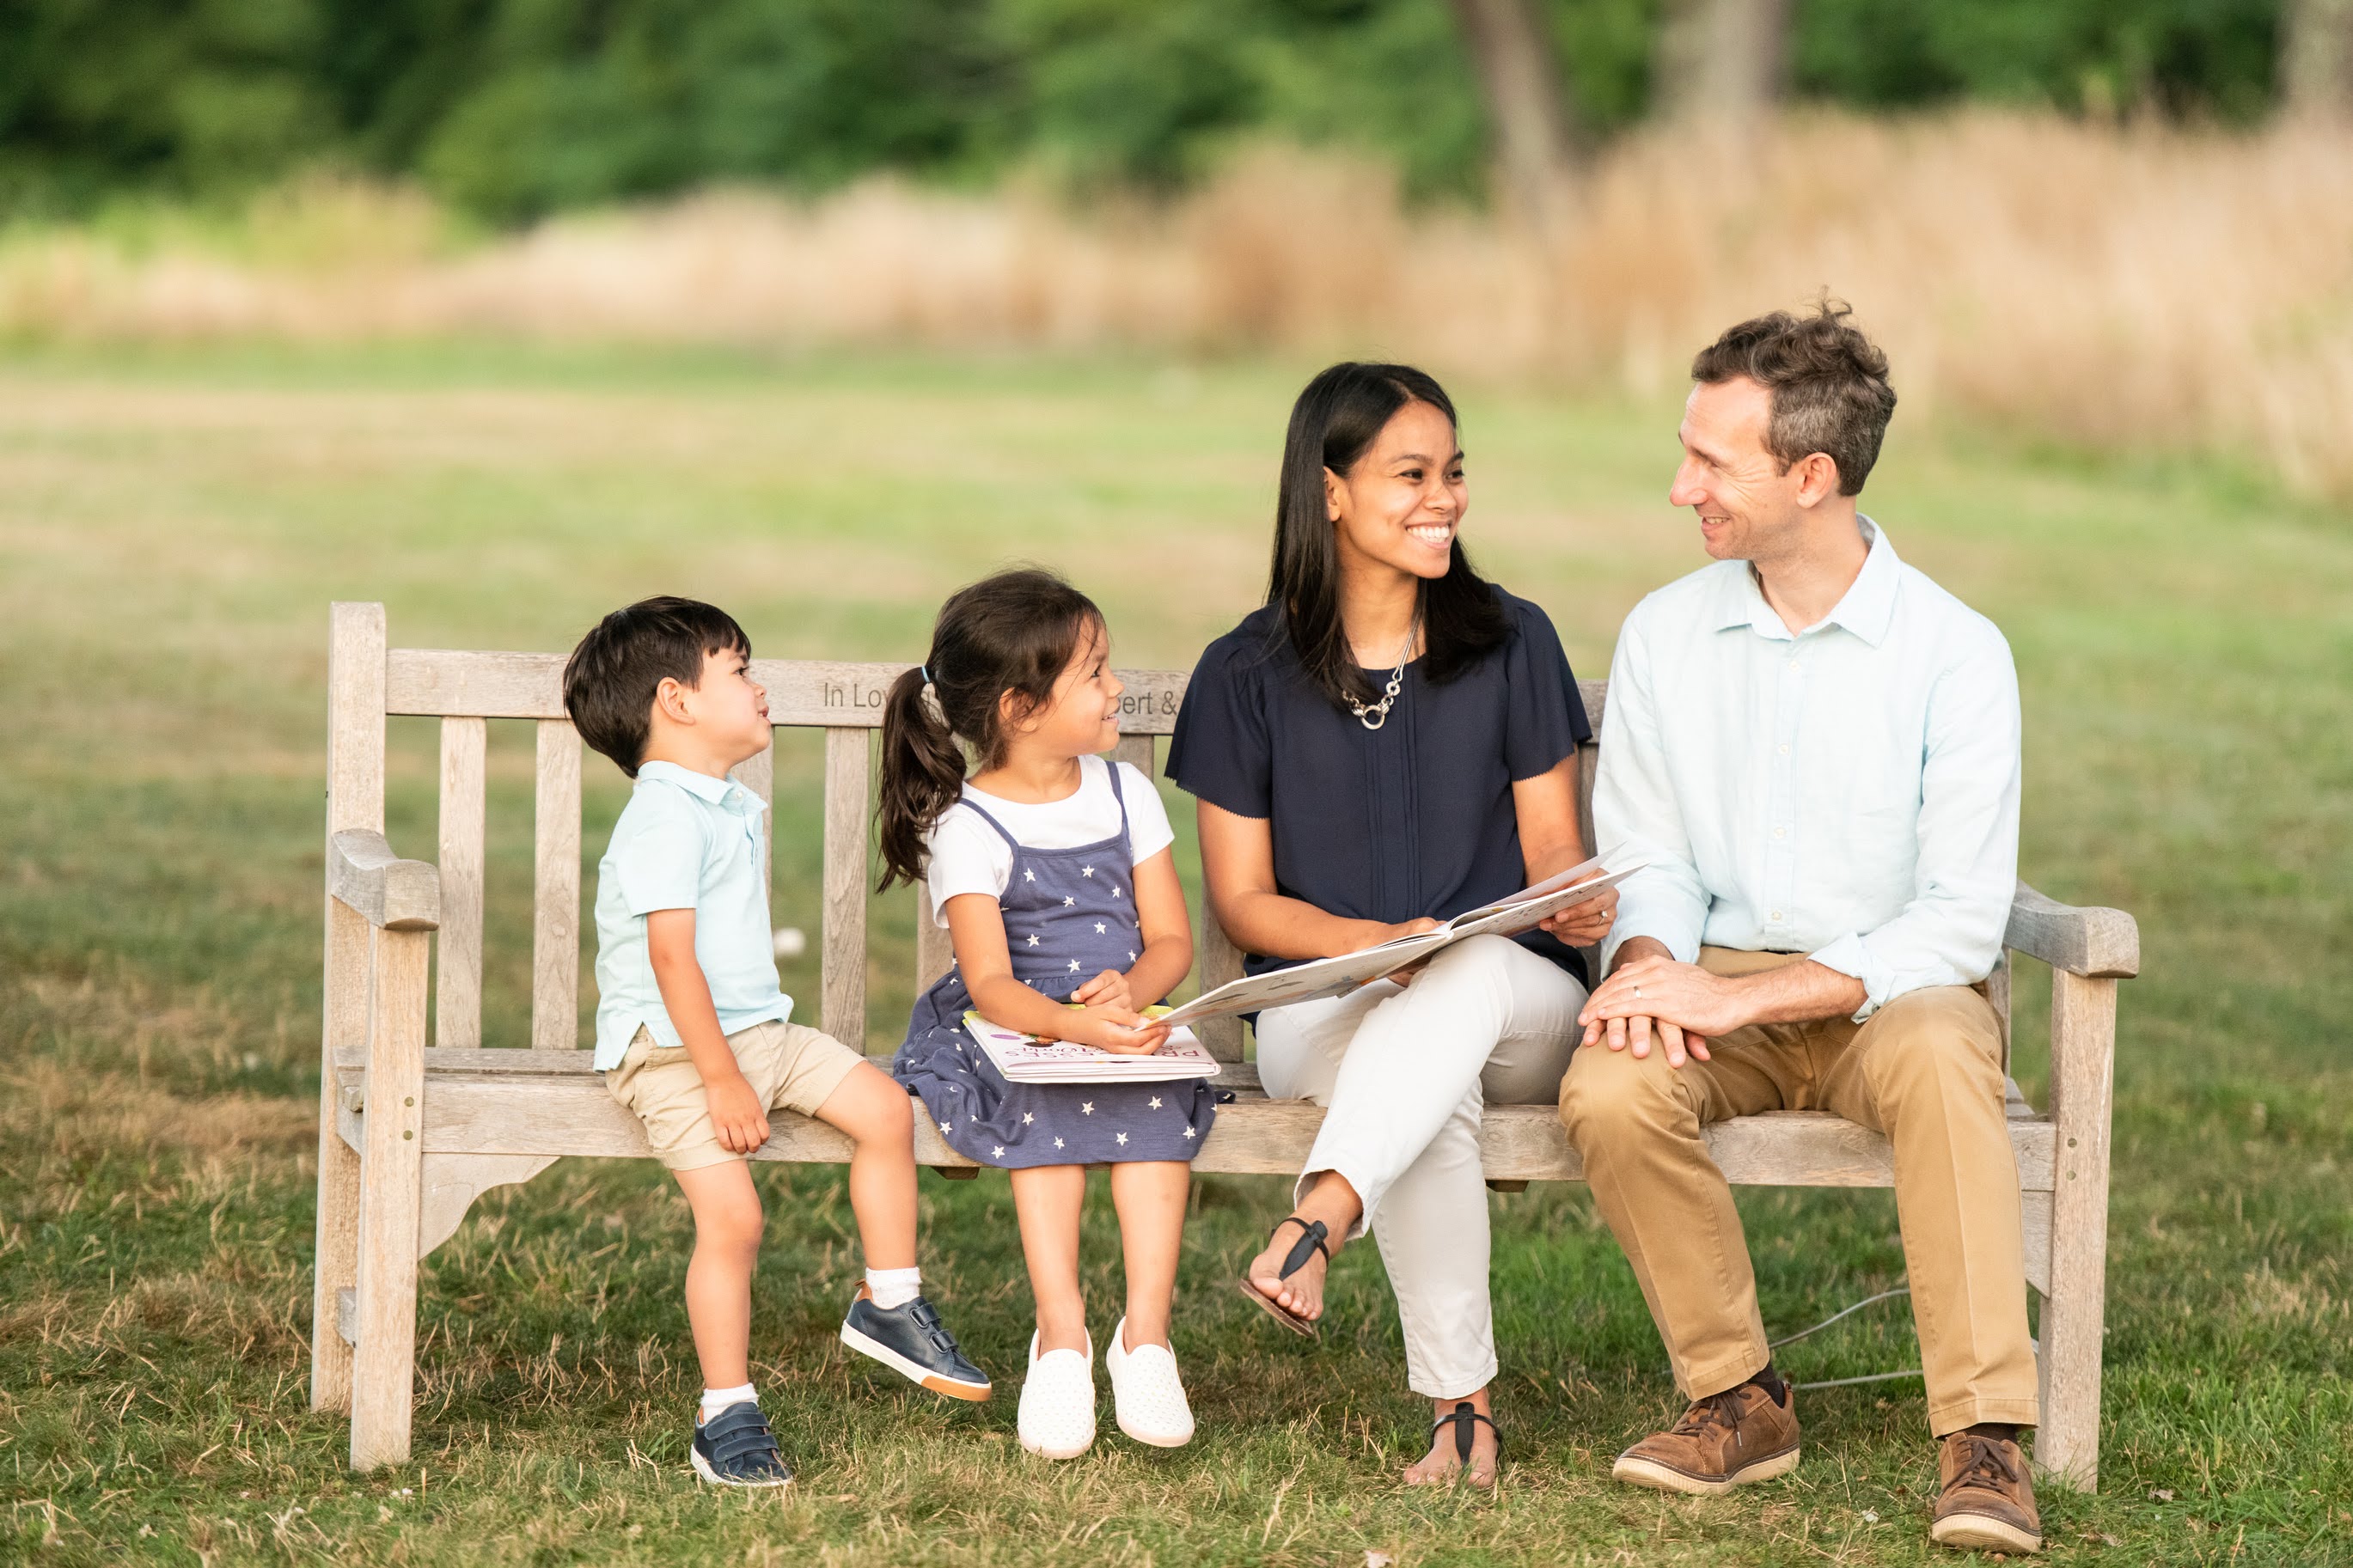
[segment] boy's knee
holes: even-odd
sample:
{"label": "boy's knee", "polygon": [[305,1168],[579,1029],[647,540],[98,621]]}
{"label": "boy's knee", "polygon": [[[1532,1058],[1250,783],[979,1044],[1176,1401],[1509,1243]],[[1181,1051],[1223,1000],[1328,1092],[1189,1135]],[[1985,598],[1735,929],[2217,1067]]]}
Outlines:
{"label": "boy's knee", "polygon": [[902,1086],[877,1068],[860,1068],[853,1080],[859,1094],[856,1122],[846,1131],[862,1151],[905,1152],[909,1160],[915,1156],[915,1108]]}
{"label": "boy's knee", "polygon": [[739,1200],[699,1207],[696,1213],[698,1244],[748,1257],[757,1254],[765,1226],[765,1210],[756,1194],[748,1193]]}

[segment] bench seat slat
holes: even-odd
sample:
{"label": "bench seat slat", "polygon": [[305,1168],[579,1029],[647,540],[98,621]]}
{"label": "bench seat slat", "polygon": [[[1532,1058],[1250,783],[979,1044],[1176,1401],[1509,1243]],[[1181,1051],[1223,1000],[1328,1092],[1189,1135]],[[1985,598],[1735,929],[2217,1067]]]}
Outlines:
{"label": "bench seat slat", "polygon": [[[614,1101],[592,1074],[466,1070],[435,1064],[426,1078],[424,1152],[644,1157],[649,1151],[640,1124]],[[1892,1156],[1883,1136],[1822,1112],[1790,1111],[1740,1118],[1706,1129],[1710,1154],[1735,1184],[1862,1187],[1892,1184]],[[1300,1171],[1324,1114],[1311,1102],[1259,1099],[1254,1094],[1225,1107],[1195,1166],[1206,1173],[1285,1175]],[[1482,1168],[1495,1180],[1582,1180],[1582,1163],[1565,1138],[1552,1106],[1489,1106],[1482,1121]],[[766,1160],[839,1162],[849,1158],[849,1142],[840,1132],[791,1112],[773,1116],[774,1136],[754,1157]],[[2053,1128],[2048,1121],[2020,1116],[2010,1122],[2023,1191],[2048,1192],[2052,1186]],[[916,1156],[922,1164],[960,1167],[972,1163],[947,1147],[929,1121],[918,1118]],[[522,1052],[484,1051],[479,1057],[521,1056]]]}

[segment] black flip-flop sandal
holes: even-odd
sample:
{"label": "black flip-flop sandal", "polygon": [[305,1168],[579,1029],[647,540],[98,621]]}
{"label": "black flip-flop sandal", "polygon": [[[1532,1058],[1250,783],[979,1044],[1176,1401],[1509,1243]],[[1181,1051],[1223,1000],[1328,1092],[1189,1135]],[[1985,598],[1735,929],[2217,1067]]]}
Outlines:
{"label": "black flip-flop sandal", "polygon": [[[1286,1279],[1304,1266],[1314,1253],[1323,1253],[1328,1268],[1333,1258],[1325,1243],[1329,1231],[1322,1221],[1304,1221],[1294,1214],[1279,1222],[1270,1233],[1271,1237],[1286,1224],[1301,1226],[1303,1236],[1286,1256],[1277,1280]],[[1237,1283],[1243,1293],[1285,1327],[1304,1337],[1316,1338],[1321,1334],[1315,1321],[1289,1311],[1257,1288],[1247,1274]]]}
{"label": "black flip-flop sandal", "polygon": [[1477,1424],[1484,1423],[1495,1436],[1497,1448],[1496,1462],[1498,1481],[1502,1461],[1502,1442],[1500,1429],[1491,1417],[1480,1412],[1467,1400],[1457,1402],[1454,1410],[1433,1422],[1430,1431],[1430,1440],[1434,1444],[1440,1429],[1451,1425],[1454,1429],[1454,1437],[1460,1468],[1456,1475],[1469,1479]]}

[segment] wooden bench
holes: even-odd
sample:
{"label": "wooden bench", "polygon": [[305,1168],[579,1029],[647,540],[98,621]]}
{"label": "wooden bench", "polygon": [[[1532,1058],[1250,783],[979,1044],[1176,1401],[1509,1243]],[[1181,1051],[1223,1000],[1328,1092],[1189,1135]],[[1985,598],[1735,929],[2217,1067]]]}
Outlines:
{"label": "wooden bench", "polygon": [[[647,1156],[640,1125],[608,1097],[579,1039],[582,746],[559,701],[561,655],[389,649],[381,605],[335,604],[331,617],[322,1066],[311,1405],[349,1411],[353,1468],[406,1460],[410,1446],[418,1261],[450,1237],[482,1191],[533,1178],[561,1156]],[[2116,981],[2137,973],[2137,928],[2124,912],[2061,906],[2021,884],[2009,922],[2007,947],[2052,967],[2051,1108],[2037,1113],[2010,1085],[2010,1125],[2023,1191],[2028,1280],[2042,1298],[2039,1349],[2044,1418],[2035,1447],[2039,1467],[2089,1490],[2096,1480]],[[871,749],[882,692],[905,665],[755,660],[776,724],[826,731],[819,1023],[838,1038],[887,1054],[898,1037],[868,1042],[865,1029]],[[490,719],[533,721],[537,732],[533,1005],[529,1048],[481,1049],[486,732]],[[1712,1155],[1735,1184],[1888,1187],[1893,1165],[1884,1138],[1826,1113],[1788,1112],[1737,1119],[1708,1130]],[[1196,1163],[1202,1172],[1295,1175],[1323,1114],[1311,1103],[1265,1099],[1233,1019],[1200,1030],[1240,1098],[1222,1111]],[[384,837],[387,716],[441,720],[438,858],[401,858]],[[1490,1106],[1482,1131],[1484,1170],[1493,1186],[1582,1177],[1551,1106]],[[1155,738],[1171,731],[1187,677],[1182,671],[1122,671],[1128,690],[1120,755],[1151,773]],[[826,1126],[784,1112],[756,1160],[844,1161],[849,1142]],[[1239,973],[1240,956],[1209,919],[1198,942],[1204,984]],[[977,1173],[917,1117],[917,1160],[951,1176]],[[919,918],[917,984],[926,985],[946,967],[945,936]],[[765,754],[739,771],[743,783],[772,799],[772,757]],[[2007,1026],[2010,974],[2008,955],[1989,987]],[[439,963],[428,1047],[428,949],[439,932]],[[1584,701],[1598,725],[1606,696],[1604,682],[1585,682]],[[1588,804],[1594,756],[1588,746],[1582,769]]]}

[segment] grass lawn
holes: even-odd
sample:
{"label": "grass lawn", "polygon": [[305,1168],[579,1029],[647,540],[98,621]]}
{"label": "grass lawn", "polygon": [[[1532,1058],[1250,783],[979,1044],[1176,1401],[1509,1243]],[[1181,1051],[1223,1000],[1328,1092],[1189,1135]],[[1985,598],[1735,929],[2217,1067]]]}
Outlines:
{"label": "grass lawn", "polygon": [[[1338,1563],[1923,1562],[1934,1466],[1915,1382],[1806,1394],[1809,1458],[1794,1478],[1708,1504],[1614,1488],[1608,1457],[1672,1412],[1663,1355],[1624,1261],[1579,1187],[1493,1199],[1507,1470],[1499,1496],[1404,1490],[1395,1478],[1421,1429],[1376,1249],[1346,1254],[1320,1347],[1277,1333],[1226,1284],[1283,1204],[1277,1180],[1199,1180],[1176,1331],[1201,1436],[1174,1454],[1106,1437],[1080,1463],[1029,1461],[1011,1429],[1029,1306],[1005,1178],[924,1184],[930,1288],[1003,1391],[986,1407],[950,1406],[851,1364],[831,1333],[859,1265],[839,1170],[771,1167],[754,1366],[803,1482],[783,1500],[699,1490],[683,1462],[695,1372],[679,1294],[690,1231],[683,1206],[653,1167],[575,1161],[489,1199],[425,1270],[416,1462],[361,1480],[343,1470],[344,1423],[307,1410],[326,601],[385,600],[395,645],[565,649],[603,609],[663,589],[727,604],[767,656],[913,657],[947,590],[1012,557],[1061,566],[1108,607],[1122,664],[1184,667],[1257,597],[1287,399],[1311,366],[910,363],[445,349],[18,355],[0,375],[0,1562]],[[2052,1560],[2293,1563],[2353,1557],[2353,524],[2213,464],[2110,464],[1920,429],[1902,419],[1868,500],[1905,554],[2003,625],[2019,657],[2029,730],[2024,871],[2057,898],[2126,907],[2142,921],[2146,975],[2122,988],[2102,1491],[2043,1497]],[[1702,562],[1689,521],[1665,507],[1674,411],[1474,389],[1464,400],[1479,561],[1553,614],[1580,673],[1603,673],[1619,619],[1643,592]],[[1785,1332],[1898,1280],[1903,1266],[1888,1194],[1746,1192],[1767,1326]],[[521,1044],[528,991],[529,738],[493,726],[487,1032]],[[778,923],[816,926],[818,748],[793,741],[779,753]],[[1901,1300],[1792,1348],[1786,1370],[1816,1380],[1917,1364]],[[395,722],[394,843],[431,855],[434,732]],[[895,1042],[910,999],[912,905],[878,900],[871,1032]],[[1087,1237],[1099,1336],[1116,1314],[1115,1234],[1098,1212]],[[2021,984],[2019,1077],[2040,1101],[2045,983]],[[617,773],[590,758],[590,860],[624,797]],[[785,973],[814,1012],[814,960]]]}

